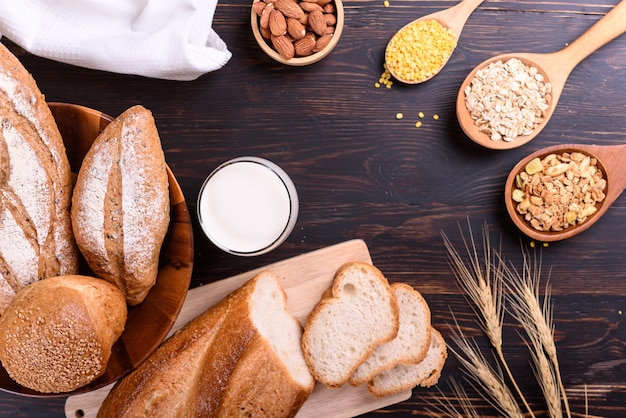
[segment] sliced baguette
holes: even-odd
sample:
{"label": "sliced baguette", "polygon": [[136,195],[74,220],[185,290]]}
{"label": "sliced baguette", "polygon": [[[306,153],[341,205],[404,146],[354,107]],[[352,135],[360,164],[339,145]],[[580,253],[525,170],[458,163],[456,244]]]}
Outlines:
{"label": "sliced baguette", "polygon": [[428,304],[419,292],[407,284],[398,282],[391,285],[396,297],[399,308],[400,325],[397,337],[391,341],[377,346],[368,359],[360,365],[351,377],[349,383],[354,386],[359,386],[368,382],[376,375],[392,368],[398,363],[413,364],[420,362],[424,359],[429,348],[431,337],[430,327],[431,323],[431,316]]}
{"label": "sliced baguette", "polygon": [[418,385],[424,387],[429,387],[437,383],[439,379],[447,357],[447,351],[446,344],[442,336],[435,328],[431,327],[430,331],[432,335],[429,349],[425,358],[420,362],[416,364],[398,364],[391,369],[376,375],[368,384],[368,391],[377,397],[385,396],[405,390],[410,389]]}
{"label": "sliced baguette", "polygon": [[339,387],[346,383],[354,372],[370,355],[377,345],[392,340],[397,335],[399,326],[399,312],[394,293],[384,275],[375,267],[370,264],[354,261],[343,266],[337,271],[331,287],[314,308],[304,326],[302,345],[305,359],[316,380],[330,387]]}
{"label": "sliced baguette", "polygon": [[301,326],[286,310],[286,297],[275,274],[264,270],[226,298],[190,322],[167,340],[133,372],[116,384],[101,406],[97,417],[178,416],[209,416],[213,417],[254,416],[293,417],[313,390],[314,381],[306,365],[300,348]]}

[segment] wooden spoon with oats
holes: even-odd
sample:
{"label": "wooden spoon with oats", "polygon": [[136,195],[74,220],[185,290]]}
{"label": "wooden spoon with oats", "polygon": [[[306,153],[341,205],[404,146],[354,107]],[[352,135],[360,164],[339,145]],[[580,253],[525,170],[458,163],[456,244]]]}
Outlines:
{"label": "wooden spoon with oats", "polygon": [[[455,48],[468,17],[485,0],[464,0],[454,6],[416,19],[404,26],[395,33],[388,43],[385,52],[385,62],[386,68],[395,79],[406,84],[418,84],[426,81],[438,74],[448,61]],[[438,22],[439,27],[427,26],[418,29],[424,36],[416,35],[417,26],[422,24],[426,25],[433,21]],[[444,41],[448,44],[446,48],[432,48],[436,44],[430,41]],[[430,62],[430,64],[424,64],[424,60]]]}
{"label": "wooden spoon with oats", "polygon": [[[551,242],[567,239],[579,234],[588,229],[601,218],[620,195],[626,187],[626,172],[622,169],[626,164],[626,145],[601,146],[595,145],[569,144],[543,148],[522,159],[511,171],[505,183],[505,202],[506,208],[515,225],[527,236],[542,242]],[[523,195],[519,193],[529,190],[524,185],[524,176],[537,172],[539,177],[549,178],[549,181],[540,181],[539,187],[533,186],[534,190],[543,189],[548,191],[541,199],[533,199],[528,196],[535,194],[531,191]],[[539,219],[533,223],[542,225],[557,224],[567,224],[561,231],[539,230],[531,225],[531,219]],[[589,205],[585,208],[582,202],[577,207],[569,205],[576,200],[585,198],[598,200],[593,206]],[[559,190],[575,182],[581,189],[574,187],[573,191]],[[557,161],[557,156],[562,156],[565,152],[567,157],[562,161]],[[559,215],[552,218],[541,218],[545,215]],[[552,166],[550,170],[536,171]]]}
{"label": "wooden spoon with oats", "polygon": [[[582,35],[566,47],[559,51],[545,54],[533,53],[509,53],[490,58],[473,69],[463,82],[457,97],[456,110],[459,123],[466,135],[475,142],[487,148],[498,150],[512,149],[524,145],[536,137],[547,124],[555,109],[569,74],[582,60],[601,47],[626,32],[626,0],[623,0]],[[491,86],[488,78],[499,74],[499,87]],[[514,76],[527,78],[528,83],[520,83],[513,80]],[[515,97],[531,98],[515,104]],[[509,61],[516,58],[519,62]]]}

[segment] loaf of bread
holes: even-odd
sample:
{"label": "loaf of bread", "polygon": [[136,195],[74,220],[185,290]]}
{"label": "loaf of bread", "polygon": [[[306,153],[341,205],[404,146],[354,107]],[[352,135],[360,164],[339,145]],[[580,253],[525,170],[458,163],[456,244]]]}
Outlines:
{"label": "loaf of bread", "polygon": [[0,318],[0,361],[10,376],[22,386],[44,393],[56,393],[72,391],[91,382],[104,373],[111,354],[112,347],[123,331],[127,316],[127,307],[124,296],[117,287],[103,280],[92,277],[74,275],[54,277],[35,282],[20,290]]}
{"label": "loaf of bread", "polygon": [[133,106],[109,124],[97,138],[83,160],[74,190],[71,213],[74,232],[78,246],[95,275],[117,285],[125,295],[128,303],[134,305],[141,303],[156,281],[160,250],[169,225],[169,195],[167,169],[159,136],[151,112],[141,106]]}
{"label": "loaf of bread", "polygon": [[18,290],[34,281],[53,276],[77,273],[78,267],[78,253],[74,242],[70,220],[70,203],[72,188],[72,181],[69,163],[61,136],[48,106],[32,77],[11,52],[0,44],[0,296],[0,315]]}
{"label": "loaf of bread", "polygon": [[399,330],[397,336],[391,341],[378,345],[366,361],[361,364],[350,378],[350,385],[357,386],[368,383],[375,375],[392,368],[399,363],[415,364],[420,362],[424,359],[429,348],[431,337],[431,318],[429,306],[420,293],[407,284],[398,282],[390,284],[395,294],[399,309]]}
{"label": "loaf of bread", "polygon": [[286,297],[275,275],[267,270],[260,273],[234,292],[180,329],[167,340],[135,370],[116,384],[104,401],[98,413],[99,417],[175,416],[234,417],[294,417],[313,389],[314,381],[308,370],[300,348],[301,326],[286,310]]}
{"label": "loaf of bread", "polygon": [[447,358],[447,350],[445,341],[442,336],[435,328],[431,327],[430,330],[431,336],[429,348],[425,358],[421,361],[417,363],[399,363],[392,368],[377,375],[368,383],[368,391],[375,396],[380,397],[403,391],[407,389],[411,389],[416,386],[429,387],[437,383],[440,377]]}
{"label": "loaf of bread", "polygon": [[331,287],[314,308],[305,324],[302,341],[303,352],[309,368],[316,380],[330,387],[339,387],[347,382],[355,371],[371,354],[378,345],[389,341],[396,337],[399,327],[399,310],[395,296],[386,278],[375,266],[361,262],[353,262],[343,266],[337,271]]}

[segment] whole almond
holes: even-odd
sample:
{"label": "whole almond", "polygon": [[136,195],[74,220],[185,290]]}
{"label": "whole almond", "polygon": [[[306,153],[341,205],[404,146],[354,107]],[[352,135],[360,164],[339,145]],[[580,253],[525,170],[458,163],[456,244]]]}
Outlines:
{"label": "whole almond", "polygon": [[315,46],[313,48],[313,52],[318,52],[320,51],[328,45],[333,36],[332,34],[325,34],[317,39]]}
{"label": "whole almond", "polygon": [[253,3],[253,9],[258,16],[260,17],[263,13],[263,12],[266,7],[266,3],[265,3],[262,1],[258,1]]}
{"label": "whole almond", "polygon": [[282,12],[286,17],[291,17],[297,19],[303,18],[304,13],[303,9],[293,0],[277,0],[275,4],[276,8]]}
{"label": "whole almond", "polygon": [[327,26],[333,26],[336,24],[337,20],[334,14],[326,13],[325,12],[324,17],[325,21]]}
{"label": "whole almond", "polygon": [[284,36],[272,36],[271,39],[272,44],[276,50],[284,59],[288,60],[294,57],[295,53],[295,49],[293,44],[287,37],[283,35]]}
{"label": "whole almond", "polygon": [[316,43],[315,37],[309,37],[305,36],[294,43],[295,53],[298,56],[307,56],[312,53]]}
{"label": "whole almond", "polygon": [[269,27],[272,35],[277,36],[281,36],[286,34],[287,28],[287,23],[285,18],[283,14],[278,10],[272,10],[269,20]]}
{"label": "whole almond", "polygon": [[303,38],[306,33],[305,27],[295,18],[287,18],[287,31],[293,39],[297,40]]}
{"label": "whole almond", "polygon": [[300,7],[306,12],[319,11],[323,12],[323,8],[319,4],[311,2],[304,1],[300,3]]}
{"label": "whole almond", "polygon": [[271,13],[274,9],[274,7],[273,3],[268,3],[264,9],[260,17],[259,25],[263,28],[269,28],[269,21]]}
{"label": "whole almond", "polygon": [[325,34],[327,26],[322,11],[314,11],[309,13],[308,24],[311,30],[322,37]]}

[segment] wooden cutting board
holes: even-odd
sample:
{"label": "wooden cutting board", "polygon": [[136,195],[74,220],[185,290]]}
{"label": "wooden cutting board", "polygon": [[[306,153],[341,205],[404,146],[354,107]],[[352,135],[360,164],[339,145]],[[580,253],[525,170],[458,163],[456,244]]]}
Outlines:
{"label": "wooden cutting board", "polygon": [[[178,318],[169,335],[216,303],[262,270],[271,270],[279,276],[288,298],[288,310],[303,324],[325,290],[329,287],[338,268],[346,262],[357,261],[372,262],[367,246],[362,240],[351,240],[285,260],[214,283],[196,288],[189,291]],[[352,388],[348,385],[337,389],[332,389],[318,383],[314,390],[297,415],[298,418],[337,417],[352,417],[408,399],[412,395],[410,390],[380,398],[376,398],[370,395],[365,387]],[[92,418],[96,416],[99,407],[114,384],[94,391],[69,397],[65,405],[65,413],[67,418],[81,417]]]}

